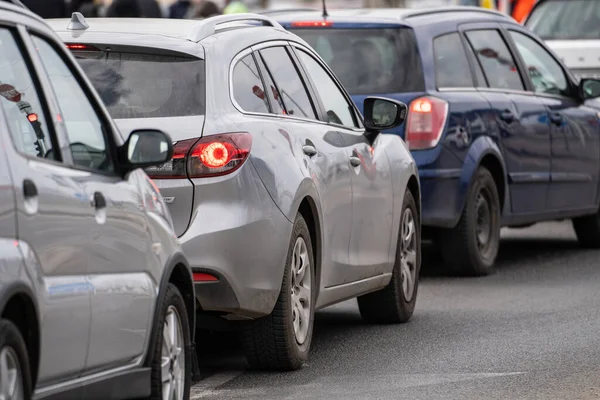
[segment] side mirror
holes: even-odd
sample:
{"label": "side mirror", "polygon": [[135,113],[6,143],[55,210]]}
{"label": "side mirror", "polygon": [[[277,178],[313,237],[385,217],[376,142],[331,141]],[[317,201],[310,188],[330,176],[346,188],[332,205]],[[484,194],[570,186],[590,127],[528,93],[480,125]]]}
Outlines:
{"label": "side mirror", "polygon": [[582,78],[579,84],[579,89],[581,97],[584,100],[596,98],[600,97],[600,80],[588,78]]}
{"label": "side mirror", "polygon": [[407,105],[399,101],[384,98],[374,97],[369,97],[364,100],[364,109],[365,119],[364,123],[367,131],[380,133],[379,132],[397,127],[404,123],[407,115]]}
{"label": "side mirror", "polygon": [[136,130],[131,133],[127,141],[123,146],[121,153],[121,158],[129,171],[139,168],[144,168],[161,165],[169,161],[173,155],[173,148],[172,141],[169,136],[160,130]]}

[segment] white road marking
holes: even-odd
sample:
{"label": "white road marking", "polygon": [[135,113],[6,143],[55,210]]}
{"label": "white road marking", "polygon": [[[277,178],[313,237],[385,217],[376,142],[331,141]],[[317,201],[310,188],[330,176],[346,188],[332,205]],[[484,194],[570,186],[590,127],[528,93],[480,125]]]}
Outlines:
{"label": "white road marking", "polygon": [[214,390],[219,387],[234,379],[244,373],[244,371],[231,371],[229,372],[217,373],[201,381],[195,385],[191,389],[190,400],[194,400],[204,398],[209,396],[214,395]]}

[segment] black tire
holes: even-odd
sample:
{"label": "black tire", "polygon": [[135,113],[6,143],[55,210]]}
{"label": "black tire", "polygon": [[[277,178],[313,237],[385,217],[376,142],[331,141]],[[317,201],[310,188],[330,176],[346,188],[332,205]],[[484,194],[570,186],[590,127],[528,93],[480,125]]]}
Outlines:
{"label": "black tire", "polygon": [[598,213],[591,215],[574,218],[572,222],[578,241],[582,247],[590,249],[600,249],[600,210]]}
{"label": "black tire", "polygon": [[[27,349],[25,342],[19,330],[11,321],[4,319],[0,319],[0,357],[5,351],[9,352],[16,366],[18,372],[15,390],[22,390],[24,399],[27,400],[31,399],[32,391],[32,387],[31,374]],[[18,398],[14,392],[14,398]],[[1,379],[7,378],[2,376]]]}
{"label": "black tire", "polygon": [[[314,257],[309,229],[302,215],[298,214],[294,223],[282,283],[281,290],[273,310],[270,315],[245,323],[242,330],[242,342],[248,363],[252,368],[264,370],[290,371],[299,369],[308,358],[312,337],[314,321],[315,279]],[[294,250],[298,238],[303,238],[308,255],[310,270],[310,297],[308,325],[308,330],[305,338],[300,344],[295,334],[293,325],[294,317],[293,306],[291,297],[292,289],[292,265]]]}
{"label": "black tire", "polygon": [[[367,322],[380,324],[403,323],[407,322],[413,315],[417,298],[421,263],[421,227],[415,200],[410,191],[407,190],[404,198],[403,203],[395,262],[391,279],[388,285],[381,290],[358,297],[358,303],[360,314]],[[412,267],[414,270],[414,288],[410,299],[407,299],[403,289],[402,269],[403,251],[402,245],[403,237],[403,217],[408,209],[410,210],[414,223],[414,244],[416,255],[416,261]]]}
{"label": "black tire", "polygon": [[181,400],[188,400],[190,396],[192,364],[192,358],[191,345],[191,339],[189,321],[184,300],[178,288],[170,282],[166,289],[165,294],[158,305],[159,315],[159,325],[155,331],[154,342],[154,352],[151,365],[152,372],[151,387],[151,400],[163,400],[161,372],[162,351],[163,341],[163,330],[168,310],[172,307],[176,310],[178,315],[183,338],[183,345],[182,354],[185,354],[185,363],[183,396]]}
{"label": "black tire", "polygon": [[[485,167],[479,167],[470,186],[464,209],[456,228],[441,231],[440,248],[445,266],[459,275],[472,276],[484,276],[491,274],[498,253],[500,241],[501,215],[500,202],[497,188],[491,173]],[[479,244],[477,231],[481,213],[485,213],[478,205],[480,201],[485,201],[489,212],[489,229],[485,229],[488,237],[484,244]]]}

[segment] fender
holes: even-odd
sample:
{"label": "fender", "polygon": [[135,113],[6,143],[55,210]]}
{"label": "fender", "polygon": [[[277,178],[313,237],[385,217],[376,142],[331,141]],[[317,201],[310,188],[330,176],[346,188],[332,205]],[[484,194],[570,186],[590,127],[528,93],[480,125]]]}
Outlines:
{"label": "fender", "polygon": [[[193,279],[191,270],[185,258],[182,253],[176,253],[169,258],[166,264],[167,265],[162,274],[152,322],[152,326],[149,338],[149,342],[147,351],[143,365],[147,367],[151,367],[152,357],[155,351],[155,335],[160,324],[159,317],[159,310],[158,306],[164,297],[170,276],[177,265],[181,264],[185,266],[188,272],[188,276],[191,287],[193,288]],[[188,311],[188,316],[191,332],[190,331],[192,346],[191,350],[192,362],[192,375],[193,381],[197,380],[199,375],[197,360],[195,354],[195,321],[196,317],[195,311],[190,314]],[[188,309],[191,301],[191,309],[195,310],[195,297],[193,293],[190,300],[184,296],[184,300]]]}
{"label": "fender", "polygon": [[452,226],[456,226],[465,207],[467,194],[471,185],[472,179],[475,172],[480,165],[482,159],[486,156],[491,154],[500,162],[504,179],[504,197],[502,214],[506,215],[510,203],[509,198],[508,180],[503,156],[499,146],[489,136],[481,136],[473,142],[464,161],[459,180],[459,184],[458,207],[455,214],[457,217]]}

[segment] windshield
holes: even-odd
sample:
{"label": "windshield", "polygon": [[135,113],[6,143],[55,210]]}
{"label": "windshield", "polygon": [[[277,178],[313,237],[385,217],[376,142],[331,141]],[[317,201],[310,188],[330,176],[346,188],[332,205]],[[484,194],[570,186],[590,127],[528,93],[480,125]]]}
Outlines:
{"label": "windshield", "polygon": [[424,90],[424,79],[416,42],[413,31],[407,28],[383,29],[294,29],[290,30],[310,44],[331,68],[344,85],[351,95],[411,92]]}
{"label": "windshield", "polygon": [[107,51],[73,51],[74,55],[103,100],[113,118],[118,119],[189,116],[194,115],[205,115],[205,85],[204,60],[184,57]]}
{"label": "windshield", "polygon": [[557,40],[600,39],[600,0],[549,0],[540,4],[531,15],[525,25],[544,40]]}

